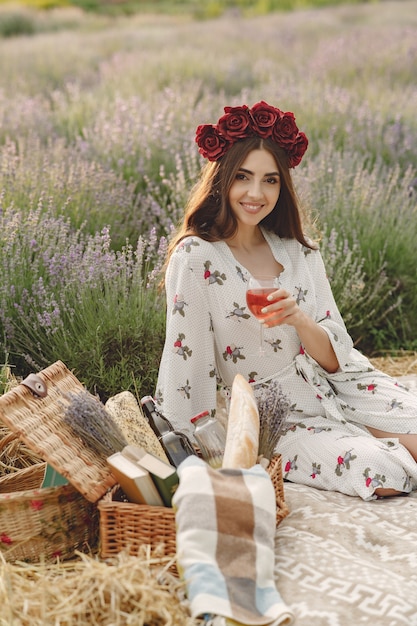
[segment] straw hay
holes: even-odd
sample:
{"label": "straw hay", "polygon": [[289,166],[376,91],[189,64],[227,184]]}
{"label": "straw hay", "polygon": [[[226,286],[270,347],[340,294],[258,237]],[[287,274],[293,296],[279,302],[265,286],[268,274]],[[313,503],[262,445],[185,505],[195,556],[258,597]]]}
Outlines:
{"label": "straw hay", "polygon": [[374,366],[392,376],[402,376],[417,375],[417,352],[399,352],[394,356],[383,356],[369,359]]}
{"label": "straw hay", "polygon": [[34,452],[24,443],[20,441],[17,435],[13,433],[6,427],[0,426],[0,476],[40,463],[42,461],[41,457]]}
{"label": "straw hay", "polygon": [[11,564],[0,560],[0,626],[86,626],[129,626],[195,626],[199,621],[191,619],[182,584],[165,570],[170,564],[169,560],[152,556],[144,550],[142,555],[135,557],[122,553],[110,561],[105,562],[95,557],[79,554],[76,560],[55,565]]}

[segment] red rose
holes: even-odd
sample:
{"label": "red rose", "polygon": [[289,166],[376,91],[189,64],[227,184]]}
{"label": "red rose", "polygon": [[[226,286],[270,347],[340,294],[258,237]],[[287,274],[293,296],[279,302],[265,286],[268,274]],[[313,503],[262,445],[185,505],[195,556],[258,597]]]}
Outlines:
{"label": "red rose", "polygon": [[225,114],[219,119],[217,126],[220,133],[229,140],[233,141],[247,137],[252,134],[253,134],[250,129],[250,122],[249,109],[246,104],[242,106],[234,107],[224,107]]}
{"label": "red rose", "polygon": [[9,545],[13,543],[12,539],[5,533],[2,533],[0,536],[0,542],[5,544]]}
{"label": "red rose", "polygon": [[295,118],[293,112],[285,112],[280,115],[275,124],[273,130],[273,138],[282,148],[287,149],[292,146],[296,139],[299,132],[298,128],[295,122]]}
{"label": "red rose", "polygon": [[288,164],[289,168],[296,167],[301,161],[303,156],[307,149],[308,145],[308,140],[306,136],[303,132],[300,132],[296,140],[293,145],[288,151]]}
{"label": "red rose", "polygon": [[272,134],[273,128],[277,120],[282,113],[280,110],[270,105],[263,101],[262,101],[255,104],[250,111],[252,119],[252,128],[256,134],[262,137],[268,137]]}
{"label": "red rose", "polygon": [[212,125],[206,124],[208,125],[201,125],[197,128],[195,140],[199,147],[199,153],[205,158],[211,161],[216,161],[224,154],[231,144],[226,138],[221,136],[216,128]]}

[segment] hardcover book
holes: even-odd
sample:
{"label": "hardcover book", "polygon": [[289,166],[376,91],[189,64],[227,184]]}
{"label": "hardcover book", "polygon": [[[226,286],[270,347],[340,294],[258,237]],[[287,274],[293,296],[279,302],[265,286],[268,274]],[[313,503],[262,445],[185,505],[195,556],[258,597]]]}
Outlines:
{"label": "hardcover book", "polygon": [[142,447],[131,445],[127,445],[122,449],[122,454],[140,466],[148,471],[161,496],[165,506],[172,507],[172,497],[178,485],[179,481],[178,475],[175,467],[167,463],[151,453],[149,453]]}
{"label": "hardcover book", "polygon": [[106,459],[111,468],[111,471],[117,480],[130,502],[141,504],[145,504],[153,506],[164,506],[164,502],[150,474],[147,470],[128,458],[119,451]]}

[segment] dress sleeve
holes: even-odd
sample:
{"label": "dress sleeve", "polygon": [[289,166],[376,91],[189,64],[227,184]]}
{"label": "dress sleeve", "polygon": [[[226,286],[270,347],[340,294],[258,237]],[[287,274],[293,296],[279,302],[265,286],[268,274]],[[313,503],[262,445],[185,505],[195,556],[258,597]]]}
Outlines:
{"label": "dress sleeve", "polygon": [[156,392],[156,401],[175,428],[184,432],[193,439],[193,427],[189,420],[196,414],[206,410],[215,412],[216,404],[217,382],[214,347],[214,336],[204,278],[204,267],[199,264],[189,247],[180,245],[171,257],[166,274],[166,285],[167,307],[165,344],[160,364]]}
{"label": "dress sleeve", "polygon": [[326,272],[323,260],[319,250],[315,250],[307,255],[307,261],[315,287],[316,307],[316,316],[315,320],[327,333],[339,362],[340,370],[344,371],[351,359],[351,353],[353,346],[353,342],[347,330],[334,298]]}

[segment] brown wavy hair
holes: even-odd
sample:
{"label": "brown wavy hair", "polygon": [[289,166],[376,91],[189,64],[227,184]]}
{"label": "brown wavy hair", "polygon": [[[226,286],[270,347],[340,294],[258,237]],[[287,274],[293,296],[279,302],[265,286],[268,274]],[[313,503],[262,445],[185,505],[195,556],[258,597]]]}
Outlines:
{"label": "brown wavy hair", "polygon": [[169,244],[166,265],[179,241],[188,236],[197,236],[208,241],[228,240],[237,233],[238,223],[229,203],[229,192],[239,169],[251,150],[264,149],[270,152],[276,162],[280,176],[281,187],[278,200],[272,212],[261,221],[260,225],[281,237],[295,239],[308,248],[315,249],[315,245],[304,235],[304,228],[309,220],[305,213],[301,211],[290,173],[286,153],[272,140],[254,136],[236,142],[219,161],[209,162],[203,167],[199,180],[191,191],[185,210],[183,221],[175,233]]}

